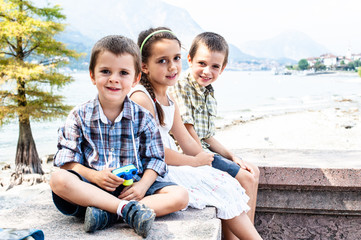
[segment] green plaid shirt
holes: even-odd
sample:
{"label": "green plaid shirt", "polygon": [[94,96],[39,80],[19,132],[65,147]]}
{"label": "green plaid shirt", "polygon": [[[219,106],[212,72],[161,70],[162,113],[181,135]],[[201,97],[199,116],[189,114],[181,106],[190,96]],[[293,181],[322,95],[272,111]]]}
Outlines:
{"label": "green plaid shirt", "polygon": [[179,106],[179,107],[183,122],[186,124],[192,124],[198,136],[201,140],[202,144],[204,148],[208,148],[210,146],[202,140],[204,140],[215,135],[215,120],[217,113],[217,103],[214,97],[214,91],[212,86],[203,87],[199,85],[193,77],[188,69],[180,78],[174,87],[170,88],[170,92],[175,98]]}

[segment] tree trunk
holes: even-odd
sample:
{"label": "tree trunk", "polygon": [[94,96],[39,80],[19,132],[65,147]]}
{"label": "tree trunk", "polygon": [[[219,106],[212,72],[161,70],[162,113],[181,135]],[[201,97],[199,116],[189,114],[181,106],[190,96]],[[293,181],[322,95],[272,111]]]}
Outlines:
{"label": "tree trunk", "polygon": [[16,173],[33,173],[44,174],[42,168],[41,163],[32,134],[29,118],[20,120],[21,118],[19,120],[19,136],[17,146],[16,156],[15,160],[16,166]]}

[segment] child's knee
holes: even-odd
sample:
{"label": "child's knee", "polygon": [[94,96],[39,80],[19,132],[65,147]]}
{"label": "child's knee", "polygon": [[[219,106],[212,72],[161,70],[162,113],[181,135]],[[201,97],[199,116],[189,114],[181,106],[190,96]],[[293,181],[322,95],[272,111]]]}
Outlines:
{"label": "child's knee", "polygon": [[250,164],[249,165],[253,172],[253,175],[252,173],[255,183],[257,183],[258,185],[260,175],[260,171],[258,167],[256,165]]}
{"label": "child's knee", "polygon": [[189,201],[189,197],[188,192],[185,188],[180,186],[176,186],[176,187],[173,192],[174,192],[175,200],[175,201],[177,205],[180,210],[185,208],[186,207],[187,207]]}
{"label": "child's knee", "polygon": [[259,182],[260,172],[259,168],[257,166],[253,165],[254,174],[255,180],[256,178],[257,184]]}
{"label": "child's knee", "polygon": [[250,172],[246,170],[242,169],[240,170],[236,176],[236,178],[240,183],[242,185],[250,184],[255,185],[257,185],[259,181],[259,170],[256,166],[256,168],[252,168],[253,172],[253,173]]}
{"label": "child's knee", "polygon": [[52,173],[50,181],[50,186],[53,192],[58,193],[63,190],[67,188],[67,186],[69,183],[69,172],[65,170],[61,169],[57,171],[53,173]]}

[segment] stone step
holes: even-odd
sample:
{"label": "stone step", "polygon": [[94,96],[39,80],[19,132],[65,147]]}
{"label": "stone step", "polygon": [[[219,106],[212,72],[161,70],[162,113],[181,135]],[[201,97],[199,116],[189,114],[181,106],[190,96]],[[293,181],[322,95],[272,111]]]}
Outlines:
{"label": "stone step", "polygon": [[260,234],[265,240],[274,239],[361,239],[361,151],[313,150],[262,149],[243,149],[236,152],[246,159],[260,166],[260,179],[257,203],[255,225]]}

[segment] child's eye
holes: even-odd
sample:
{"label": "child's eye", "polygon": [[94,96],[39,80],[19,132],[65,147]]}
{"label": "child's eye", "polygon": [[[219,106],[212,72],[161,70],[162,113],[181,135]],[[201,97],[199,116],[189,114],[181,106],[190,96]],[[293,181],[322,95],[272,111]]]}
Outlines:
{"label": "child's eye", "polygon": [[203,62],[199,62],[199,65],[201,66],[205,66],[207,65]]}
{"label": "child's eye", "polygon": [[221,67],[218,65],[214,65],[213,68],[218,69]]}
{"label": "child's eye", "polygon": [[127,75],[130,74],[126,71],[121,71],[120,74],[123,75]]}
{"label": "child's eye", "polygon": [[177,56],[173,59],[176,61],[177,61],[181,60],[181,56]]}
{"label": "child's eye", "polygon": [[163,64],[167,62],[166,59],[162,59],[158,61],[159,63]]}
{"label": "child's eye", "polygon": [[111,72],[108,70],[104,70],[106,69],[99,71],[104,74],[109,74]]}

